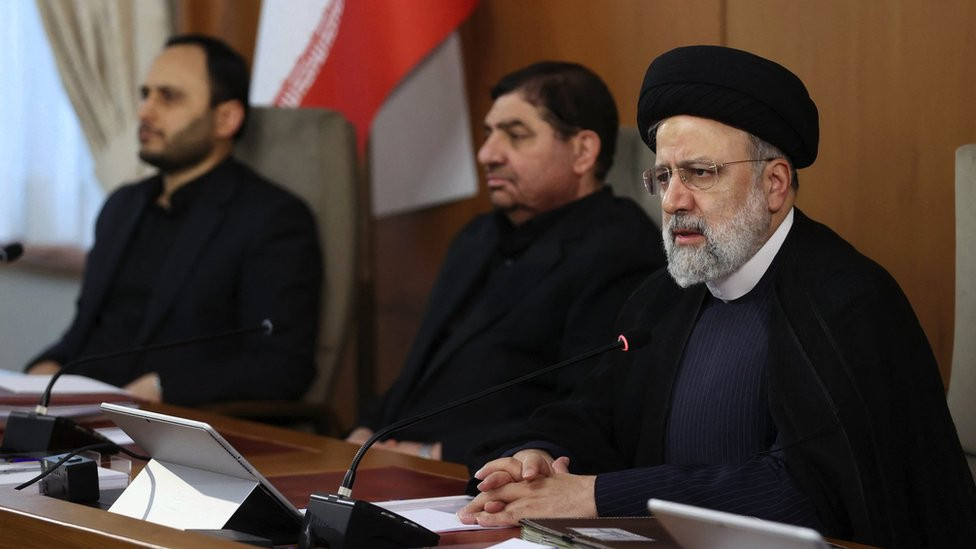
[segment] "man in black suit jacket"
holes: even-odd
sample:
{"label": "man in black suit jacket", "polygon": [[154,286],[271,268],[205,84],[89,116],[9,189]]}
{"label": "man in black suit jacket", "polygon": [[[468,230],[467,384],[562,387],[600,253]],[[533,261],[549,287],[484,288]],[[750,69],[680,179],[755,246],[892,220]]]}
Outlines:
{"label": "man in black suit jacket", "polygon": [[[605,84],[591,71],[574,63],[541,62],[504,77],[492,91],[494,104],[484,120],[486,139],[477,156],[485,168],[489,193],[496,212],[475,217],[453,240],[435,284],[422,323],[400,374],[391,389],[362,414],[360,425],[347,440],[361,443],[377,429],[612,341],[615,335],[611,324],[621,305],[642,278],[663,263],[663,253],[652,222],[631,200],[616,198],[602,181],[612,163],[618,124],[616,106]],[[594,362],[588,362],[528,382],[473,405],[426,420],[379,445],[405,452],[462,462],[470,449],[482,441],[515,428],[538,406],[568,394]]]}
{"label": "man in black suit jacket", "polygon": [[314,375],[314,350],[322,267],[315,222],[305,203],[231,158],[234,141],[243,129],[247,114],[249,78],[245,60],[221,41],[198,35],[172,37],[153,65],[142,88],[139,135],[141,159],[159,168],[159,174],[115,191],[107,200],[96,224],[94,248],[89,253],[76,315],[64,336],[30,363],[29,373],[52,373],[80,357],[197,337],[260,325],[263,319],[271,319],[275,328],[271,336],[257,334],[84,364],[70,370],[123,387],[144,400],[191,404],[246,398],[293,398],[301,395]]}
{"label": "man in black suit jacket", "polygon": [[646,172],[648,190],[661,195],[668,268],[649,277],[621,311],[620,325],[647,327],[652,340],[636,351],[612,357],[575,398],[539,410],[522,431],[492,443],[486,459],[499,455],[475,473],[481,493],[461,514],[463,521],[492,525],[512,524],[527,516],[629,516],[647,513],[647,500],[653,497],[817,528],[828,535],[886,547],[976,547],[976,490],[947,409],[941,378],[932,352],[909,303],[892,276],[830,230],[796,210],[797,170],[814,163],[818,146],[818,112],[801,81],[783,66],[743,51],[711,46],[692,46],[667,52],[650,64],[640,96],[637,123],[647,144],[656,151],[656,167]]}

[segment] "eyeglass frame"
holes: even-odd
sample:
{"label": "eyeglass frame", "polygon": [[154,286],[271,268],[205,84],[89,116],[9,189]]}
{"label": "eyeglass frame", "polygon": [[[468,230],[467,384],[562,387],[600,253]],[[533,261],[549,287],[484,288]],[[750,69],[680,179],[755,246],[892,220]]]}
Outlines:
{"label": "eyeglass frame", "polygon": [[[688,170],[703,169],[712,173],[713,178],[717,180],[720,170],[729,165],[752,162],[768,162],[779,158],[774,156],[760,159],[747,159],[717,163],[713,161],[695,161],[689,162],[684,166],[679,166],[673,169],[667,166],[649,168],[642,171],[642,177],[645,190],[652,196],[663,196],[667,193],[667,189],[661,192],[655,192],[655,186],[660,187],[662,182],[657,178],[659,170],[665,170],[661,175],[667,174],[666,180],[669,185],[676,172],[683,185],[692,190],[707,191],[714,186],[715,180],[710,185],[703,187],[693,182],[689,183],[691,177],[686,174]],[[701,166],[693,168],[694,164],[710,164],[710,166]]]}

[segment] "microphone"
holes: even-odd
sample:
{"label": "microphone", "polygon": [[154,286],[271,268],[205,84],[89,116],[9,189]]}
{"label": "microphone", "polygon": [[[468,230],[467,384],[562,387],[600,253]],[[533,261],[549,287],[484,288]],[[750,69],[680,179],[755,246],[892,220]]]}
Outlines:
{"label": "microphone", "polygon": [[355,455],[336,494],[311,493],[298,546],[302,549],[313,548],[318,541],[324,541],[330,549],[362,547],[388,548],[433,546],[438,543],[439,535],[408,519],[373,504],[351,498],[356,469],[368,449],[378,440],[396,431],[406,428],[431,417],[491,395],[537,377],[610,351],[619,349],[625,352],[644,345],[650,341],[651,330],[643,328],[631,328],[622,334],[613,342],[568,359],[450,402],[426,412],[393,423],[377,431],[364,442]]}
{"label": "microphone", "polygon": [[257,326],[237,329],[186,339],[87,356],[68,362],[52,376],[46,387],[34,412],[13,411],[9,414],[0,449],[0,453],[23,453],[43,451],[68,450],[86,445],[109,442],[106,438],[94,431],[80,425],[68,418],[47,415],[52,390],[55,383],[63,374],[83,364],[149,352],[192,345],[258,332],[269,336],[273,331],[273,324],[269,319],[265,319]]}
{"label": "microphone", "polygon": [[20,243],[12,243],[4,246],[0,246],[0,263],[11,263],[18,259],[23,254],[24,248]]}

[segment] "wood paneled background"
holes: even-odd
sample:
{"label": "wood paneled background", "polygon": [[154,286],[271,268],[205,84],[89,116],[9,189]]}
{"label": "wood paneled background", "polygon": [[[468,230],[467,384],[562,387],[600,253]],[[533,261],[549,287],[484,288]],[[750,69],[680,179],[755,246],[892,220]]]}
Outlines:
{"label": "wood paneled background", "polygon": [[[487,90],[502,74],[539,59],[562,59],[580,62],[600,73],[616,96],[623,123],[634,125],[638,89],[649,60],[672,47],[696,43],[719,44],[746,49],[778,61],[797,73],[808,87],[821,113],[821,144],[818,162],[801,172],[800,209],[828,225],[891,272],[905,290],[934,349],[946,380],[950,372],[954,307],[954,150],[961,144],[976,142],[976,3],[969,0],[886,0],[881,2],[853,0],[484,0],[461,29],[475,144],[480,142],[480,120],[490,105]],[[474,214],[489,209],[483,190],[477,198],[375,221],[371,248],[376,283],[370,308],[375,319],[377,390],[382,390],[393,379],[412,338],[440,260],[453,234]],[[177,27],[219,34],[245,52],[252,52],[260,1],[181,0]],[[351,418],[353,402],[341,403],[345,419]]]}

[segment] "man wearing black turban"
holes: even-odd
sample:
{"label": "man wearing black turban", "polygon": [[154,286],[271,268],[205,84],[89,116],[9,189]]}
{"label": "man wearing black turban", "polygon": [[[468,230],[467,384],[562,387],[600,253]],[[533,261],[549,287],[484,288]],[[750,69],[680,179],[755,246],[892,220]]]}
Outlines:
{"label": "man wearing black turban", "polygon": [[638,102],[638,126],[645,141],[656,154],[655,167],[644,173],[648,191],[662,195],[663,234],[669,267],[652,275],[628,301],[618,319],[620,327],[642,326],[652,329],[652,342],[632,352],[615,355],[573,399],[540,409],[529,422],[527,432],[492,443],[495,458],[474,474],[481,494],[459,514],[464,521],[486,525],[509,524],[528,516],[623,516],[646,513],[646,501],[652,497],[813,527],[828,535],[888,547],[976,547],[976,490],[945,403],[944,390],[934,356],[906,297],[888,272],[793,206],[798,186],[796,170],[814,163],[819,141],[818,112],[801,81],[783,66],[746,52],[712,45],[677,48],[655,59],[647,72]]}

